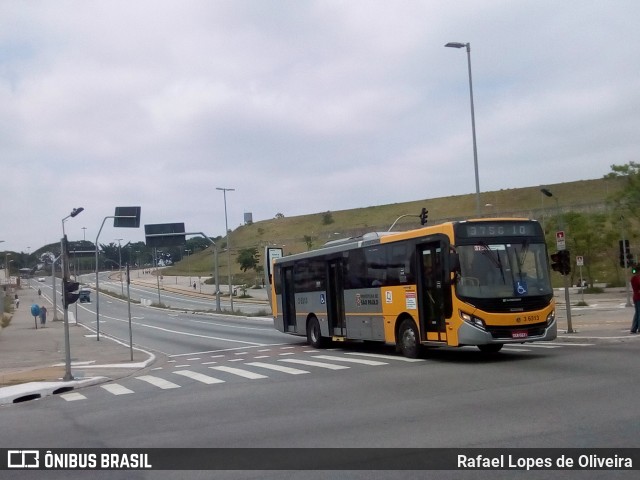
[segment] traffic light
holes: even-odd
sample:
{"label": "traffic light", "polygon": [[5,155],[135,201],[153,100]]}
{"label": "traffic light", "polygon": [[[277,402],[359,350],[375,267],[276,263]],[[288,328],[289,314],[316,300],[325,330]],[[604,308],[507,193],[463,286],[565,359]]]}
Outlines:
{"label": "traffic light", "polygon": [[428,211],[427,209],[423,207],[420,215],[421,225],[423,225],[427,224],[428,215]]}
{"label": "traffic light", "polygon": [[630,267],[633,263],[634,259],[632,254],[630,250],[629,240],[619,240],[619,257],[620,267],[625,268]]}
{"label": "traffic light", "polygon": [[567,250],[562,250],[550,255],[552,262],[551,266],[553,271],[557,271],[562,275],[568,275],[571,271],[570,252]]}
{"label": "traffic light", "polygon": [[571,271],[571,267],[570,252],[567,250],[562,250],[561,252],[560,250],[561,256],[561,273],[564,275],[569,275]]}
{"label": "traffic light", "polygon": [[557,272],[561,272],[561,252],[557,252],[555,253],[550,255],[552,263],[551,264],[552,270]]}
{"label": "traffic light", "polygon": [[78,299],[80,294],[79,290],[80,286],[79,282],[75,282],[64,280],[63,283],[63,302],[64,308],[68,308],[69,305],[75,303]]}

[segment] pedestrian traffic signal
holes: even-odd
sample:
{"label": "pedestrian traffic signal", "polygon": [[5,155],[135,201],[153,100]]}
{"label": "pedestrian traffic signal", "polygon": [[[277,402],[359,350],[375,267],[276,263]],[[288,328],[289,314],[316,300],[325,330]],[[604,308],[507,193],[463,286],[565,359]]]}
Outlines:
{"label": "pedestrian traffic signal", "polygon": [[80,294],[79,290],[80,286],[79,282],[72,282],[67,280],[63,280],[63,303],[65,310],[71,304],[75,303],[78,299]]}
{"label": "pedestrian traffic signal", "polygon": [[421,225],[423,225],[427,224],[428,215],[428,211],[427,209],[423,207],[420,215]]}
{"label": "pedestrian traffic signal", "polygon": [[551,266],[553,271],[557,271],[562,275],[567,275],[571,272],[570,253],[568,250],[560,250],[550,256],[552,261]]}

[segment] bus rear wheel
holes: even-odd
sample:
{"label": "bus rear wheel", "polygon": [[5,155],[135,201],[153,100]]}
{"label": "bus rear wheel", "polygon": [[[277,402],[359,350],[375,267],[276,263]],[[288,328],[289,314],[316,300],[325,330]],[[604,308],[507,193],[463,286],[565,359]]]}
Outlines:
{"label": "bus rear wheel", "polygon": [[502,348],[505,344],[484,344],[482,345],[478,345],[479,350],[484,353],[490,354],[494,353],[498,353]]}
{"label": "bus rear wheel", "polygon": [[400,350],[405,357],[412,358],[418,358],[420,351],[420,345],[418,332],[414,321],[410,319],[405,319],[401,324],[399,330],[399,344]]}
{"label": "bus rear wheel", "polygon": [[314,316],[309,319],[307,327],[307,340],[310,345],[315,348],[324,348],[327,343],[327,339],[321,336],[321,332],[319,320]]}

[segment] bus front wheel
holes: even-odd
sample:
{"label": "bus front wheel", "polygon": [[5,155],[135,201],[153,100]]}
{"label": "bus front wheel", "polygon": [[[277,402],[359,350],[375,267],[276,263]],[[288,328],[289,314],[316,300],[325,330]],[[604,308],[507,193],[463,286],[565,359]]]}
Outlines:
{"label": "bus front wheel", "polygon": [[323,348],[326,344],[326,340],[321,334],[320,324],[316,316],[312,316],[309,320],[307,327],[307,338],[308,342],[312,347],[317,348]]}
{"label": "bus front wheel", "polygon": [[412,358],[416,358],[419,356],[420,348],[419,335],[414,321],[410,319],[405,319],[401,324],[399,330],[399,342],[400,350],[405,357]]}
{"label": "bus front wheel", "polygon": [[490,354],[494,353],[498,353],[502,348],[504,344],[484,344],[482,345],[478,345],[479,350],[484,353]]}

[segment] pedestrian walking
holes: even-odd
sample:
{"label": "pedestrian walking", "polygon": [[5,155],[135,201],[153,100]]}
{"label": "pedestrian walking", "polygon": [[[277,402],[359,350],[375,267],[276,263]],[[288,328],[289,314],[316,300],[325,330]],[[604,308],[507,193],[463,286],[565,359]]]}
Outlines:
{"label": "pedestrian walking", "polygon": [[633,299],[635,310],[630,332],[632,334],[636,334],[640,332],[639,328],[640,316],[640,266],[635,264],[632,268],[632,272],[631,285],[633,292]]}
{"label": "pedestrian walking", "polygon": [[47,310],[45,306],[43,305],[41,306],[40,307],[40,312],[39,317],[40,315],[40,320],[41,326],[44,326],[46,323],[46,318]]}
{"label": "pedestrian walking", "polygon": [[15,309],[18,309],[20,301],[18,295],[16,294],[15,293],[14,300]]}

